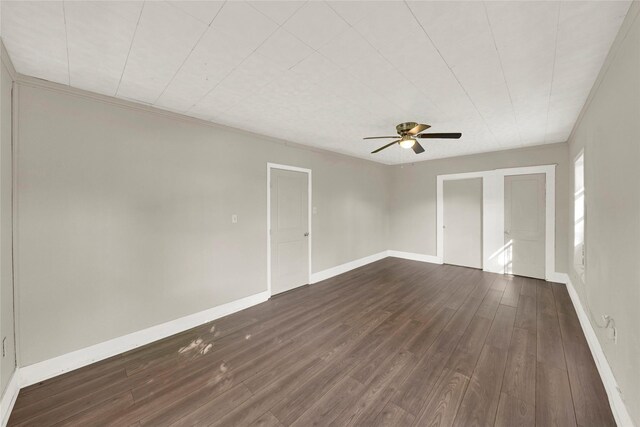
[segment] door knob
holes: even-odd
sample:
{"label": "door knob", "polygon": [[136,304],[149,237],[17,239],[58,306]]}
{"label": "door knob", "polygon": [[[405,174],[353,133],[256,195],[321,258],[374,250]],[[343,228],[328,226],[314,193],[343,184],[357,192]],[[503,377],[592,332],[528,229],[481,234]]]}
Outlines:
{"label": "door knob", "polygon": [[306,237],[310,236],[309,235],[309,232],[305,232],[304,235]]}

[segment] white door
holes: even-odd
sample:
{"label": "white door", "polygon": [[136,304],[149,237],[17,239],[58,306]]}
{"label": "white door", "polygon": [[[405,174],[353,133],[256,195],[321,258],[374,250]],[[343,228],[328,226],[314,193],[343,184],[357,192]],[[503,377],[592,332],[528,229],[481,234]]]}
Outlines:
{"label": "white door", "polygon": [[505,197],[505,273],[536,278],[545,279],[545,174],[522,175],[506,176],[504,185]]}
{"label": "white door", "polygon": [[482,178],[458,180],[444,180],[443,185],[443,209],[444,263],[475,268],[482,268]]}
{"label": "white door", "polygon": [[308,173],[277,169],[270,169],[271,177],[270,199],[271,261],[271,283],[273,295],[304,285],[308,284],[309,274],[309,259],[308,242],[309,236],[308,209]]}

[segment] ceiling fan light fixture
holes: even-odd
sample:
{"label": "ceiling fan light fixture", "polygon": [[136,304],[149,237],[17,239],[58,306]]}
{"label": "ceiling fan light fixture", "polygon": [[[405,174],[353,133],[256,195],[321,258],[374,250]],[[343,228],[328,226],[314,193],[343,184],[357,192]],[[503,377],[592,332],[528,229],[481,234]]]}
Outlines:
{"label": "ceiling fan light fixture", "polygon": [[412,138],[403,138],[399,143],[402,148],[409,149],[413,147],[416,141]]}
{"label": "ceiling fan light fixture", "polygon": [[364,137],[365,140],[376,139],[393,139],[395,140],[371,152],[371,154],[375,154],[397,144],[406,149],[413,149],[415,154],[420,154],[425,152],[424,147],[416,140],[421,138],[434,139],[458,139],[463,135],[460,133],[420,133],[425,130],[431,128],[431,126],[426,124],[420,124],[413,122],[406,122],[398,125],[395,127],[400,138],[393,136]]}

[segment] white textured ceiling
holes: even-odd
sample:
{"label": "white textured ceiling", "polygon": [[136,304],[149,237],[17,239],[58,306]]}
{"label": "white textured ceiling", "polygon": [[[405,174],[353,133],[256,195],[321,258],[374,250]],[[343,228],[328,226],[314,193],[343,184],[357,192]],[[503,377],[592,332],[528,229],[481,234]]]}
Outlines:
{"label": "white textured ceiling", "polygon": [[[566,141],[631,2],[627,1],[516,1],[512,2],[292,1],[103,1],[2,1],[0,32],[17,70],[23,74],[146,104],[254,132],[391,164]],[[431,124],[433,132],[463,132],[461,140],[424,140],[425,152],[419,156],[395,146],[375,155],[368,154],[385,141],[361,141],[364,136],[393,135],[396,123],[414,121]]]}

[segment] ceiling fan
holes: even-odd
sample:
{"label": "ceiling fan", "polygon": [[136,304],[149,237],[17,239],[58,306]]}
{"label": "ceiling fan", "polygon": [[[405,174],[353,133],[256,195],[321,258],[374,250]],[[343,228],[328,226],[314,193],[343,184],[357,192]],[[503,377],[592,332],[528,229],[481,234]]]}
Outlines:
{"label": "ceiling fan", "polygon": [[[371,154],[377,153],[397,143],[402,147],[406,149],[412,148],[415,153],[419,154],[425,151],[416,138],[441,139],[458,139],[463,135],[460,133],[438,133],[420,134],[425,130],[432,126],[425,124],[420,124],[413,122],[406,122],[396,126],[397,133],[402,138],[392,142],[373,151]],[[364,140],[373,139],[396,138],[396,136],[381,136],[377,137],[365,137]]]}

